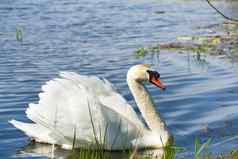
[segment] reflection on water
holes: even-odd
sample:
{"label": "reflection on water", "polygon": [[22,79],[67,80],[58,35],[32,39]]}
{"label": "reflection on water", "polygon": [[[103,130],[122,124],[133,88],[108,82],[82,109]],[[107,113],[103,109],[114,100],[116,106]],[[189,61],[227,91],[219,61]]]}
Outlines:
{"label": "reflection on water", "polygon": [[16,159],[18,157],[34,157],[43,156],[51,158],[67,158],[68,154],[68,151],[60,149],[62,150],[58,151],[60,150],[56,147],[54,149],[53,146],[48,144],[43,144],[30,142],[23,148],[19,150],[18,151],[16,155]]}
{"label": "reflection on water", "polygon": [[192,54],[189,52],[185,53],[187,54],[187,68],[189,72],[193,71],[194,73],[194,69],[198,69],[200,73],[201,72],[206,71],[208,66],[208,64],[206,60],[206,55],[199,53]]}
{"label": "reflection on water", "polygon": [[[67,159],[70,155],[70,151],[61,149],[58,147],[54,147],[51,145],[47,144],[43,144],[30,142],[30,143],[23,148],[19,150],[15,157],[18,158],[37,157],[42,156],[50,158],[65,159]],[[164,150],[162,149],[156,149],[152,150],[142,150],[144,151],[139,150],[135,152],[106,152],[104,153],[109,153],[110,158],[116,159],[129,158],[133,156],[136,157],[148,157],[152,159],[162,159],[162,158],[164,154]],[[80,152],[77,154],[80,155]]]}

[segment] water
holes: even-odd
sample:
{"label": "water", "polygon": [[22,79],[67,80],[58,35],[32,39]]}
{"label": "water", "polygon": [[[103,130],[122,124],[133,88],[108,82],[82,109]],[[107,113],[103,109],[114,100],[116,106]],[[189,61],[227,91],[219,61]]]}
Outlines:
{"label": "water", "polygon": [[[210,149],[214,152],[225,152],[238,147],[237,131],[238,113],[238,94],[237,90],[238,84],[237,66],[225,57],[213,57],[207,56],[200,59],[193,55],[170,52],[163,52],[159,55],[150,56],[140,59],[134,57],[133,52],[136,48],[162,42],[172,41],[179,35],[192,35],[213,34],[210,30],[200,29],[204,26],[220,23],[222,19],[202,1],[192,1],[174,0],[170,1],[136,0],[129,1],[125,0],[118,1],[114,0],[95,0],[91,1],[85,0],[34,0],[17,1],[11,0],[2,0],[0,4],[0,33],[0,60],[0,157],[5,158],[18,158],[20,149],[29,153],[22,158],[29,158],[34,156],[38,158],[44,158],[42,154],[46,146],[27,146],[28,138],[23,133],[11,126],[8,122],[12,118],[28,122],[24,112],[28,103],[37,101],[41,87],[46,81],[56,77],[59,71],[74,71],[83,74],[92,74],[106,78],[112,82],[133,106],[136,106],[129,91],[125,79],[128,68],[134,64],[143,63],[151,63],[155,69],[159,69],[163,80],[168,86],[167,92],[161,92],[155,87],[149,87],[158,108],[176,139],[177,144],[192,149],[195,136],[199,136],[203,139],[210,137],[214,138]],[[20,26],[24,29],[23,42],[17,42],[15,36],[16,26]],[[155,14],[159,11],[165,11],[165,14]],[[59,151],[59,156],[63,155],[65,151]]]}

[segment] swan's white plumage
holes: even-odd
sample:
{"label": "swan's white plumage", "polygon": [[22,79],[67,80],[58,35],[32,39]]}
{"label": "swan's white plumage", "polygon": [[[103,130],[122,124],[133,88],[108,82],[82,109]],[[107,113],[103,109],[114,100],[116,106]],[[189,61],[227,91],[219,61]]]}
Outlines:
{"label": "swan's white plumage", "polygon": [[[59,144],[60,145],[72,145],[75,132],[76,134],[76,146],[82,146],[85,144],[95,143],[95,139],[100,143],[104,143],[104,149],[120,149],[129,148],[132,144],[136,144],[136,139],[142,137],[147,130],[142,122],[138,118],[133,109],[119,93],[115,90],[110,82],[104,79],[100,79],[95,76],[85,76],[70,72],[61,72],[60,77],[47,82],[46,85],[42,86],[42,93],[39,94],[39,100],[38,104],[30,104],[26,111],[27,117],[32,120],[34,124],[23,123],[16,121],[12,121],[11,123],[31,137],[35,138],[42,142]],[[105,133],[106,134],[105,141],[104,138]],[[93,126],[91,121],[91,120],[93,120]]]}
{"label": "swan's white plumage", "polygon": [[[39,94],[39,102],[36,104],[31,103],[26,111],[27,117],[34,122],[30,124],[13,120],[9,122],[36,140],[42,142],[61,145],[64,148],[71,148],[73,143],[73,139],[76,139],[75,146],[78,147],[86,146],[92,148],[98,148],[98,144],[108,150],[120,150],[133,147],[140,148],[146,148],[150,147],[157,148],[172,144],[173,139],[167,128],[165,123],[155,110],[155,106],[147,90],[141,81],[150,81],[151,74],[147,72],[149,65],[135,65],[128,70],[127,77],[127,82],[139,109],[147,125],[146,127],[137,116],[133,109],[119,93],[115,90],[110,82],[104,79],[100,79],[95,76],[85,76],[70,72],[62,72],[59,77],[47,82],[42,88],[42,93]],[[158,78],[156,79],[160,82]]]}

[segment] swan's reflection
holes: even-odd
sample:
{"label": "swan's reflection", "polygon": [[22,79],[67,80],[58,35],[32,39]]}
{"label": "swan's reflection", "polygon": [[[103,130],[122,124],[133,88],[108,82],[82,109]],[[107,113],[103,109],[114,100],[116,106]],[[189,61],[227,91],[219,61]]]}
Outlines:
{"label": "swan's reflection", "polygon": [[[59,159],[66,159],[70,158],[72,159],[75,157],[71,157],[70,152],[71,154],[71,151],[62,149],[60,147],[56,146],[53,148],[53,146],[49,144],[44,144],[40,143],[30,142],[24,147],[20,150],[18,152],[16,155],[16,158],[20,158],[39,157],[43,157]],[[107,152],[105,153],[110,153],[110,158],[117,159],[118,159],[125,158],[123,159],[129,158],[127,159],[142,158],[146,157],[153,159],[162,159],[165,153],[163,149],[152,149],[150,150],[140,150],[126,153],[117,151],[118,152]],[[77,154],[80,155],[80,152]]]}
{"label": "swan's reflection", "polygon": [[165,154],[165,153],[164,149],[153,149],[151,150],[147,150],[139,152],[139,157],[144,158],[159,159],[165,158],[163,157]]}
{"label": "swan's reflection", "polygon": [[53,158],[62,159],[66,159],[69,154],[69,151],[65,150],[62,149],[56,146],[54,148],[53,146],[49,144],[45,144],[33,142],[29,142],[26,146],[21,149],[20,149],[16,155],[16,157],[21,157],[25,158],[30,157],[44,157]]}

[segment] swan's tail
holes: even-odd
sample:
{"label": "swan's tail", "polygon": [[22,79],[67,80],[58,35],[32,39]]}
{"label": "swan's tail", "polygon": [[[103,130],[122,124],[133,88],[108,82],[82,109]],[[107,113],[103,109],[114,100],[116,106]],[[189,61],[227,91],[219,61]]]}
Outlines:
{"label": "swan's tail", "polygon": [[26,123],[14,120],[10,120],[9,123],[10,123],[16,127],[17,128],[24,132],[24,133],[38,142],[47,143],[55,144],[56,142],[51,136],[50,138],[50,134],[51,132],[47,129],[37,124],[31,123]]}

